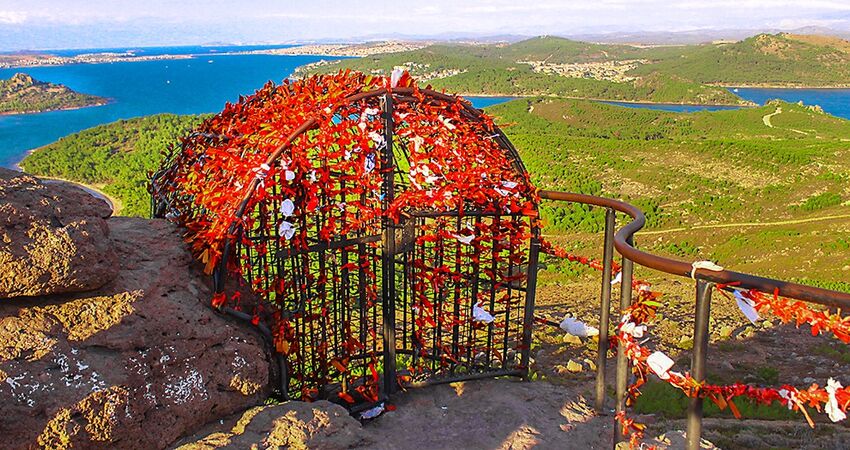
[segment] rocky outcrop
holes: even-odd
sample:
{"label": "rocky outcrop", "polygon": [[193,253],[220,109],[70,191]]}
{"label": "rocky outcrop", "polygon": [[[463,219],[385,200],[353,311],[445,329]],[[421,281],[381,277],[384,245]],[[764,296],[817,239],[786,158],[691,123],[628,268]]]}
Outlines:
{"label": "rocky outcrop", "polygon": [[257,448],[267,449],[326,450],[364,448],[372,443],[368,432],[363,429],[358,421],[351,417],[343,407],[326,401],[319,401],[314,403],[294,402],[252,408],[240,416],[234,425],[214,427],[225,430],[211,432],[200,438],[188,438],[186,443],[178,446],[176,450],[235,450]]}
{"label": "rocky outcrop", "polygon": [[[59,222],[42,233],[53,236],[61,230],[84,230],[103,239],[110,234],[112,243],[107,245],[89,236],[86,240],[95,250],[76,242],[75,258],[85,255],[86,265],[102,266],[107,261],[102,252],[112,249],[116,258],[109,260],[112,281],[92,292],[3,300],[0,308],[0,448],[94,448],[149,449],[164,448],[185,434],[191,434],[206,423],[251,407],[265,397],[269,374],[269,360],[259,335],[243,324],[234,323],[213,312],[207,305],[211,294],[204,276],[182,244],[177,228],[168,222],[116,217],[96,225],[80,218],[79,211],[107,215],[97,200],[71,208],[23,176],[15,182],[32,198],[28,211],[17,204],[3,207],[2,217],[13,216],[5,222],[5,233],[24,233],[8,227],[10,222],[23,227],[30,216],[38,223],[48,223],[52,214]],[[66,254],[71,267],[77,267],[71,252]],[[103,282],[90,276],[87,287]],[[34,205],[39,205],[50,214],[34,211]],[[79,280],[79,275],[66,279]]]}
{"label": "rocky outcrop", "polygon": [[112,214],[108,204],[71,184],[45,185],[37,179],[28,175],[0,168],[0,269],[0,299],[22,296],[37,296],[57,293],[80,292],[99,288],[116,276],[116,260],[105,219]]}

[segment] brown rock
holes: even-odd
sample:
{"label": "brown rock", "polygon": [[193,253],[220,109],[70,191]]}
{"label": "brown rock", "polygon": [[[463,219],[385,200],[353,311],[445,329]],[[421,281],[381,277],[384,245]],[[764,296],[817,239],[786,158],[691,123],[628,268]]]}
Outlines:
{"label": "brown rock", "polygon": [[0,168],[0,268],[0,299],[21,296],[31,296],[92,290],[102,286],[116,276],[115,259],[105,220],[112,212],[107,204],[72,184],[62,183],[46,185],[34,177],[22,173]]}
{"label": "brown rock", "polygon": [[229,424],[213,427],[221,430],[213,431],[201,438],[196,437],[185,439],[186,443],[176,448],[180,450],[247,449],[253,448],[272,449],[323,449],[328,450],[361,448],[372,443],[368,432],[340,406],[326,401],[319,401],[314,403],[288,402],[277,405],[257,407],[246,411],[234,425]]}
{"label": "brown rock", "polygon": [[125,218],[108,219],[119,268],[115,279],[94,292],[0,301],[0,435],[1,449],[36,448],[96,448],[149,449],[164,448],[182,436],[197,431],[203,424],[255,405],[264,397],[269,375],[268,358],[261,337],[244,325],[223,318],[208,307],[210,296],[207,280],[183,246],[177,228],[167,222]]}

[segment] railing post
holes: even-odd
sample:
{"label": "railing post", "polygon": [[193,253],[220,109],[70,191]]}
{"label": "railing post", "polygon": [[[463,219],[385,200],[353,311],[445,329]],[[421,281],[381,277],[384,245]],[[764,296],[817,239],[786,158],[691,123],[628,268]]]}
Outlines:
{"label": "railing post", "polygon": [[524,378],[527,380],[530,374],[530,369],[529,365],[532,340],[532,332],[534,324],[534,312],[536,297],[537,276],[539,265],[539,254],[541,245],[540,240],[540,229],[537,225],[532,225],[532,238],[530,243],[526,285],[526,302],[524,311],[521,360],[520,364],[524,373]]}
{"label": "railing post", "polygon": [[[629,372],[629,366],[627,357],[624,348],[618,344],[617,353],[616,384],[616,400],[615,411],[619,413],[625,410],[625,402]],[[620,312],[627,310],[631,305],[633,274],[633,262],[623,256],[621,274],[621,287]],[[620,442],[622,435],[622,430],[619,422],[615,420],[615,429],[614,444]],[[633,238],[629,237],[627,240],[628,245],[633,246]]]}
{"label": "railing post", "polygon": [[611,292],[612,288],[611,281],[611,274],[613,262],[613,241],[616,215],[613,209],[607,207],[606,212],[604,243],[602,282],[600,300],[600,312],[598,350],[597,363],[595,409],[600,415],[604,410],[605,398],[607,354],[609,345],[608,340]]}
{"label": "railing post", "polygon": [[[709,322],[711,297],[713,284],[699,279],[696,284],[696,313],[694,327],[691,373],[694,379],[701,383],[705,381],[706,356],[709,339]],[[703,399],[698,396],[690,399],[687,414],[687,450],[698,450],[700,446],[703,412]]]}
{"label": "railing post", "polygon": [[[384,367],[383,392],[388,396],[394,393],[397,384],[396,367],[395,319],[396,293],[395,259],[396,249],[395,224],[385,216],[382,220],[383,233],[382,240],[382,269],[383,351]],[[395,166],[393,150],[393,135],[394,131],[393,110],[393,99],[392,94],[388,92],[384,96],[382,103],[384,126],[384,147],[381,154],[381,168],[383,172],[382,189],[383,197],[382,210],[386,211],[389,205],[394,199],[394,188]]]}

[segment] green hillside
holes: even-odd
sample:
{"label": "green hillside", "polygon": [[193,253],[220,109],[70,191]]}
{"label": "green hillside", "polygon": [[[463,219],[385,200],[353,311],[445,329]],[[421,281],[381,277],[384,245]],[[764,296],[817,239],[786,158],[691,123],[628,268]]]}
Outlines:
{"label": "green hillside", "polygon": [[665,59],[634,69],[631,74],[644,75],[654,72],[659,72],[677,76],[703,83],[715,83],[731,85],[788,86],[850,86],[850,42],[832,37],[795,35],[781,33],[776,35],[762,34],[731,44],[716,44],[690,47],[678,57]]}
{"label": "green hillside", "polygon": [[[583,63],[612,61],[624,58],[634,59],[631,52],[638,52],[635,47],[585,44],[558,38],[537,38],[507,46],[435,45],[414,51],[377,55],[365,58],[347,59],[302,68],[300,74],[320,72],[327,73],[348,69],[366,72],[388,74],[395,66],[404,66],[416,77],[438,89],[465,94],[525,96],[552,95],[561,97],[673,103],[717,104],[741,104],[741,99],[722,88],[704,86],[681,77],[661,74],[648,74],[637,80],[620,81],[602,78],[571,77],[535,72],[530,64],[518,62],[543,60],[554,54],[559,61],[575,60]],[[647,54],[661,55],[658,50],[646,49]],[[612,51],[605,57],[606,48]]]}
{"label": "green hillside", "polygon": [[[647,215],[647,229],[661,234],[636,238],[644,249],[688,259],[711,259],[735,269],[777,277],[792,278],[816,284],[826,280],[843,280],[850,269],[850,258],[841,243],[850,240],[850,121],[823,114],[819,109],[776,101],[764,107],[715,112],[677,113],[621,107],[588,101],[542,98],[517,100],[487,110],[496,116],[519,151],[535,183],[541,187],[624,199],[642,208]],[[598,234],[604,226],[604,211],[545,202],[541,208],[548,234],[570,233],[569,245],[599,251]],[[777,112],[771,119],[772,128],[765,125],[763,116]],[[767,224],[727,227],[723,224]]]}
{"label": "green hillside", "polygon": [[493,56],[515,60],[546,60],[552,63],[579,63],[642,59],[655,60],[665,59],[679,56],[682,52],[683,46],[671,46],[639,47],[630,45],[614,44],[600,44],[575,41],[568,39],[550,36],[542,36],[521,41],[511,45],[499,47],[493,47]]}
{"label": "green hillside", "polygon": [[202,116],[181,116],[170,114],[161,114],[152,116],[119,121],[85,130],[65,137],[30,154],[20,164],[22,169],[33,174],[63,178],[87,184],[102,185],[103,191],[119,199],[123,205],[122,214],[132,216],[149,216],[150,200],[147,190],[148,174],[158,168],[162,151],[200,123]]}
{"label": "green hillside", "polygon": [[416,77],[438,89],[465,94],[529,96],[547,95],[559,97],[673,103],[720,104],[740,104],[742,100],[717,85],[804,86],[850,86],[850,42],[831,37],[782,34],[761,34],[736,43],[648,47],[586,43],[555,37],[539,37],[507,45],[434,45],[418,50],[327,62],[303,67],[299,73],[332,72],[348,68],[366,72],[387,74],[395,67],[405,67]]}

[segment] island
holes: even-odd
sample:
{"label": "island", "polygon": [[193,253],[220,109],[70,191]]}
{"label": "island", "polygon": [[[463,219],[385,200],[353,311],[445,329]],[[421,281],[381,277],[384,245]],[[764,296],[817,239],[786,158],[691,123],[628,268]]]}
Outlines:
{"label": "island", "polygon": [[67,86],[39,81],[24,73],[18,73],[7,80],[0,80],[0,115],[22,114],[74,109],[92,106],[99,106],[107,103],[108,99],[101,97],[75,92]]}

